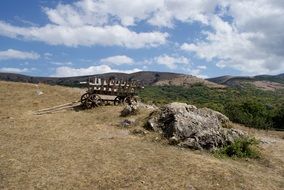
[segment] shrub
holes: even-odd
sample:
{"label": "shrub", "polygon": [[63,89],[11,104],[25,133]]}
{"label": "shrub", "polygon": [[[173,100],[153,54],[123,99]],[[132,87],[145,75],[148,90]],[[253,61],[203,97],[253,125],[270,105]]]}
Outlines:
{"label": "shrub", "polygon": [[209,88],[203,85],[198,84],[187,88],[180,86],[147,86],[138,93],[144,103],[153,103],[159,105],[165,104],[176,101],[195,105],[198,107],[207,107],[220,112],[228,116],[231,121],[246,125],[246,126],[261,129],[267,129],[271,128],[280,129],[284,129],[283,123],[284,113],[284,108],[281,109],[281,103],[284,102],[284,90],[268,91],[259,90],[252,86],[245,86],[242,88],[227,88],[222,90]]}
{"label": "shrub", "polygon": [[283,130],[284,130],[284,103],[279,110],[278,109],[272,119],[273,121],[273,126],[278,129]]}
{"label": "shrub", "polygon": [[247,101],[239,102],[227,103],[225,107],[225,113],[232,121],[243,124],[250,127],[265,129],[268,129],[272,127],[271,112],[267,107],[260,103],[256,101],[252,100],[245,100]]}
{"label": "shrub", "polygon": [[259,143],[255,138],[251,138],[248,137],[240,139],[236,140],[234,143],[225,146],[215,152],[215,155],[217,155],[220,157],[228,156],[229,157],[248,158],[258,158],[260,157],[260,153],[257,149],[257,144]]}

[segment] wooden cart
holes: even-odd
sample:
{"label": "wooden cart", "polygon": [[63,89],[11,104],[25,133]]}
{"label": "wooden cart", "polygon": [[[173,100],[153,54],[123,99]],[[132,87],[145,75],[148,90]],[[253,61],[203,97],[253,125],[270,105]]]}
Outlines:
{"label": "wooden cart", "polygon": [[88,109],[99,106],[107,104],[112,103],[115,105],[124,104],[124,103],[128,104],[132,104],[137,102],[137,96],[136,98],[137,89],[142,88],[144,88],[135,81],[114,80],[110,79],[107,80],[102,78],[94,78],[90,79],[90,77],[87,82],[82,82],[79,84],[86,85],[87,85],[87,91],[81,97],[81,102],[82,106]]}

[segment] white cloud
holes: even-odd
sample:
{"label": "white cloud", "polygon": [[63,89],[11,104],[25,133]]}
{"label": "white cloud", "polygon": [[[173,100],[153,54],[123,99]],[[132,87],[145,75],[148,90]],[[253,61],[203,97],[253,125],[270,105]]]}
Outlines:
{"label": "white cloud", "polygon": [[[242,18],[240,23],[238,23],[238,17],[231,23],[225,21],[218,16],[211,17],[210,24],[213,30],[212,32],[206,32],[207,36],[205,40],[194,43],[184,43],[181,47],[183,50],[196,53],[197,56],[210,62],[216,60],[217,60],[217,66],[222,68],[226,67],[230,67],[240,71],[244,74],[251,74],[278,73],[284,71],[284,46],[282,42],[284,41],[284,35],[277,30],[279,23],[271,18],[269,23],[271,26],[267,23],[262,26],[258,25],[252,14],[252,17],[246,15],[246,19]],[[248,15],[250,15],[257,7],[258,3],[254,3],[252,7],[252,1],[241,1],[243,5],[247,4],[247,9],[239,9],[238,11],[248,10]],[[265,19],[267,13],[261,14],[261,11],[257,12],[259,18]],[[245,28],[241,27],[247,22],[251,24],[248,25],[256,25],[252,28],[246,26]],[[230,10],[234,9],[234,4],[230,4]],[[265,1],[267,6],[268,5],[267,1],[262,0],[264,4]],[[284,5],[283,7],[283,15],[284,13]],[[273,13],[276,10],[272,9]],[[254,27],[258,28],[256,31]],[[275,29],[266,29],[268,28],[273,28]],[[265,9],[262,11],[266,12]],[[231,12],[226,13],[230,14]],[[266,31],[270,30],[270,32]]]}
{"label": "white cloud", "polygon": [[199,65],[195,66],[183,68],[184,73],[185,73],[201,78],[208,78],[208,77],[205,73],[204,75],[204,71],[208,68],[207,67],[206,65]]}
{"label": "white cloud", "polygon": [[73,63],[69,61],[65,61],[67,62],[50,62],[51,64],[61,66],[68,65],[70,65],[68,66],[73,65]]}
{"label": "white cloud", "polygon": [[207,24],[209,16],[214,13],[218,0],[205,0],[207,1],[193,0],[190,1],[186,0],[136,0],[131,1],[127,0],[82,0],[71,4],[59,4],[55,9],[45,8],[44,10],[51,22],[58,25],[71,26],[81,26],[85,25],[102,26],[114,22],[116,22],[124,26],[134,25],[140,21],[144,20],[153,25],[160,26],[164,26],[168,27],[172,26],[174,20],[185,22],[198,21]]}
{"label": "white cloud", "polygon": [[51,53],[48,52],[44,53],[44,58],[47,60],[51,60],[51,57],[54,55]]}
{"label": "white cloud", "polygon": [[0,51],[0,60],[18,59],[23,60],[32,59],[30,60],[35,60],[40,58],[40,55],[34,52],[28,52],[11,49],[9,49],[5,51]]}
{"label": "white cloud", "polygon": [[137,0],[133,1],[125,0],[83,0],[68,4],[59,3],[57,7],[53,8],[45,8],[43,9],[51,23],[41,27],[17,27],[0,20],[0,35],[15,38],[31,40],[44,42],[51,45],[63,45],[72,47],[101,45],[106,46],[121,46],[129,48],[155,47],[166,43],[168,34],[155,31],[139,33],[131,30],[126,26],[135,25],[140,21],[146,21],[154,25],[171,27],[174,20],[178,20],[184,22],[199,21],[203,23],[208,23],[208,15],[212,14],[216,5],[217,0],[213,0],[204,2],[199,0],[194,0],[190,1],[184,0]]}
{"label": "white cloud", "polygon": [[138,33],[132,31],[127,28],[118,25],[99,27],[92,26],[88,25],[75,27],[69,26],[57,25],[49,24],[43,27],[30,27],[28,28],[13,26],[0,20],[0,35],[6,36],[11,38],[24,39],[44,42],[51,45],[63,45],[71,47],[84,46],[92,46],[96,45],[109,46],[121,46],[131,48],[154,47],[165,43],[168,36],[167,33],[154,32]]}
{"label": "white cloud", "polygon": [[158,9],[148,21],[151,24],[159,26],[171,27],[173,25],[173,21],[178,20],[176,21],[187,22],[197,21],[199,22],[207,25],[210,17],[214,12],[216,7],[218,4],[218,0],[208,0],[204,1],[198,0],[164,0],[163,6]]}
{"label": "white cloud", "polygon": [[81,0],[83,1],[78,1],[72,4],[60,4],[54,9],[45,8],[45,11],[50,21],[55,24],[62,25],[74,26],[91,25],[100,26],[108,24],[114,21],[118,22],[125,26],[134,25],[138,21],[143,20],[147,18],[161,7],[165,6],[164,5],[164,0],[137,0],[133,1],[125,0],[99,0],[101,1],[93,0]]}
{"label": "white cloud", "polygon": [[57,77],[61,77],[78,76],[91,75],[98,74],[115,72],[122,73],[129,73],[138,72],[142,70],[136,68],[134,69],[128,70],[124,70],[112,69],[110,66],[106,65],[99,65],[97,66],[92,66],[85,68],[75,68],[69,67],[63,66],[65,67],[60,67],[56,68],[56,71],[54,75],[52,76]]}
{"label": "white cloud", "polygon": [[208,78],[208,76],[203,74],[202,75],[203,69],[195,68],[197,69],[192,69],[188,71],[189,73],[190,74],[197,77],[205,79],[206,78]]}
{"label": "white cloud", "polygon": [[101,26],[115,22],[125,26],[135,25],[137,23],[142,20],[147,21],[152,25],[168,27],[172,25],[173,21],[176,20],[184,22],[199,21],[206,24],[210,15],[214,13],[218,0],[205,0],[207,1],[193,0],[190,1],[186,0],[136,0],[131,1],[127,0],[83,0],[70,4],[60,4],[55,8],[45,8],[44,10],[51,22],[58,25],[69,26],[81,26],[86,25]]}
{"label": "white cloud", "polygon": [[0,68],[0,72],[11,73],[22,73],[27,72],[30,70],[26,68],[21,69],[19,68],[9,68],[3,67],[5,68]]}
{"label": "white cloud", "polygon": [[100,60],[101,63],[110,64],[120,65],[125,64],[133,64],[134,60],[133,62],[133,59],[125,55],[118,55],[116,56],[115,56],[104,58]]}
{"label": "white cloud", "polygon": [[187,58],[183,56],[178,57],[176,56],[171,56],[164,54],[166,55],[162,55],[154,58],[152,62],[162,65],[164,65],[171,69],[175,69],[176,68],[178,64],[187,65],[190,63],[190,60]]}
{"label": "white cloud", "polygon": [[[69,47],[86,46],[117,46],[129,48],[133,48],[156,47],[168,42],[169,34],[159,31],[138,32],[140,27],[129,27],[144,23],[161,27],[175,27],[176,21],[187,23],[197,22],[204,26],[202,33],[201,38],[195,39],[190,43],[184,43],[181,47],[183,50],[195,53],[198,57],[209,62],[216,62],[218,67],[229,67],[240,71],[245,74],[278,73],[284,71],[284,5],[283,0],[196,0],[135,0],[131,1],[127,0],[83,0],[68,4],[59,3],[55,8],[43,8],[50,22],[44,26],[22,27],[15,26],[0,20],[0,35],[12,38],[28,40],[39,41],[53,45],[64,45]],[[176,68],[176,63],[169,57],[156,58],[158,63],[166,65],[170,68]],[[174,31],[170,30],[175,35]]]}
{"label": "white cloud", "polygon": [[200,65],[196,67],[199,68],[197,69],[203,70],[207,69],[207,66],[203,65]]}

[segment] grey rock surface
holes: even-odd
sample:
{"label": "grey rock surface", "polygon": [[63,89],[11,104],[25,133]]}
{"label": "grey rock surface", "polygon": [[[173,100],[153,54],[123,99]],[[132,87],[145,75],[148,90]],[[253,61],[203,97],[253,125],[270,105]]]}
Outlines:
{"label": "grey rock surface", "polygon": [[121,112],[121,116],[124,117],[131,115],[133,115],[137,114],[138,110],[138,109],[137,105],[133,104],[129,105],[128,105],[125,107],[124,108]]}
{"label": "grey rock surface", "polygon": [[125,127],[129,127],[134,125],[136,121],[133,119],[127,119],[123,120],[120,124],[120,126]]}
{"label": "grey rock surface", "polygon": [[168,138],[170,143],[180,146],[195,149],[202,149],[213,150],[224,145],[233,143],[237,139],[243,137],[245,134],[241,131],[236,129],[232,129],[228,128],[230,125],[230,120],[224,115],[216,111],[206,108],[201,108],[199,109],[194,106],[183,103],[172,103],[162,107],[158,110],[151,113],[146,124],[146,128],[152,130],[160,132],[167,138]]}

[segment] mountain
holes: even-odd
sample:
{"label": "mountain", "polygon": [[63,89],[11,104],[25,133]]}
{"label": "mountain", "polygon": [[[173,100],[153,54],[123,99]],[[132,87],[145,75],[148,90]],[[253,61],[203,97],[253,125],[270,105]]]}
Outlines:
{"label": "mountain", "polygon": [[38,83],[45,83],[47,84],[58,85],[75,86],[79,84],[79,82],[87,81],[88,79],[89,78],[96,77],[108,79],[111,78],[121,80],[134,80],[139,81],[146,85],[150,85],[158,81],[170,79],[178,77],[183,76],[182,74],[173,73],[161,72],[150,72],[145,71],[141,72],[138,72],[129,74],[121,73],[110,73],[93,75],[85,76],[63,77],[40,77],[28,76],[19,74],[7,73],[0,73],[0,80],[9,81],[19,82]]}
{"label": "mountain", "polygon": [[284,73],[277,75],[272,76],[274,75],[263,75],[255,76],[254,79],[258,80],[262,80],[274,82],[280,83],[284,84]]}
{"label": "mountain", "polygon": [[90,78],[95,77],[107,79],[111,78],[119,80],[134,80],[140,82],[144,85],[153,85],[160,86],[169,85],[182,86],[189,87],[195,84],[202,84],[207,86],[211,88],[224,88],[224,86],[219,84],[202,79],[194,76],[176,73],[163,72],[145,71],[138,72],[129,74],[121,73],[111,73],[92,75],[86,76],[64,77],[40,77],[28,76],[19,74],[7,73],[0,73],[0,80],[17,82],[40,83],[44,83],[54,85],[75,86],[79,86],[80,82],[86,81]]}
{"label": "mountain", "polygon": [[235,83],[233,82],[236,81],[264,81],[275,82],[284,84],[284,73],[277,75],[259,75],[251,77],[247,76],[232,76],[228,75],[212,78],[206,79],[206,80],[220,84],[229,85],[229,86]]}
{"label": "mountain", "polygon": [[224,76],[220,76],[220,77],[205,79],[207,80],[215,83],[232,87],[242,87],[247,84],[250,84],[260,89],[267,90],[284,89],[284,73],[277,75],[259,75],[251,77],[249,77],[243,76],[245,77],[239,76],[228,76],[230,75]]}
{"label": "mountain", "polygon": [[42,77],[28,76],[19,74],[7,73],[0,73],[0,80],[9,81],[19,82],[38,83],[44,83],[54,85],[74,86],[78,86],[80,82],[87,81],[88,78],[97,77],[106,79],[110,78],[120,80],[135,80],[140,82],[144,85],[154,85],[159,86],[170,85],[190,87],[190,86],[198,84],[202,84],[211,88],[223,88],[227,86],[232,87],[241,87],[247,84],[251,84],[261,89],[268,90],[273,90],[281,88],[284,88],[284,74],[274,75],[260,75],[252,77],[234,76],[227,75],[214,78],[210,78],[205,80],[194,76],[176,73],[165,72],[145,71],[138,72],[129,74],[121,73],[110,73],[93,75],[85,76],[63,77]]}

